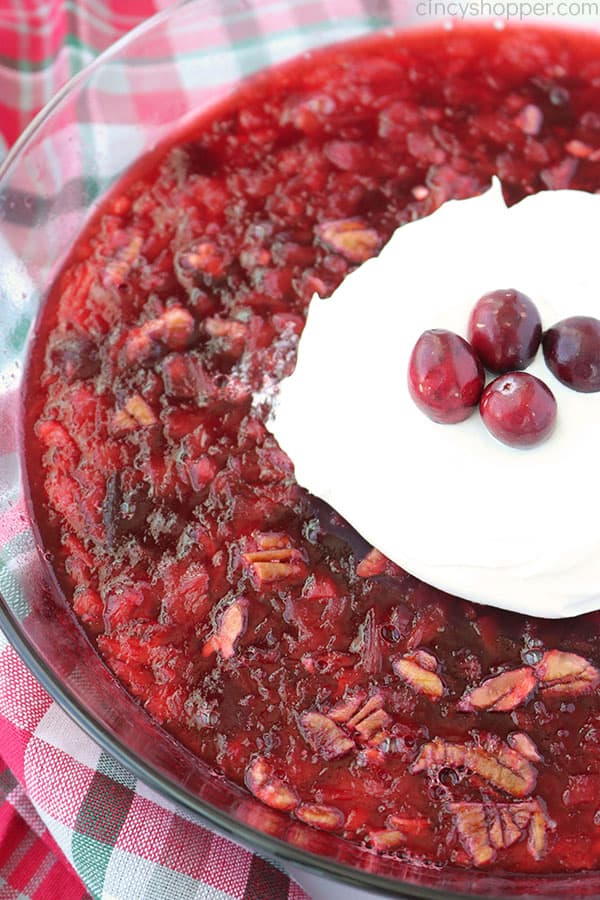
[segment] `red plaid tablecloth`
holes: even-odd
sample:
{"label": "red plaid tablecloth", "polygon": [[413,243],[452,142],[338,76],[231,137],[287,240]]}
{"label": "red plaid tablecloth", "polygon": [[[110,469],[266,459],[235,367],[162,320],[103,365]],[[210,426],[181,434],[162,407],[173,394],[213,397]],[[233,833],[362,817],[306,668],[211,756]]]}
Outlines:
{"label": "red plaid tablecloth", "polygon": [[0,900],[80,900],[90,897],[106,900],[309,900],[302,890],[272,865],[184,818],[97,746],[68,718],[41,687],[0,633]]}
{"label": "red plaid tablecloth", "polygon": [[[38,684],[0,633],[0,900],[79,900],[90,897],[112,900],[307,900],[306,895],[275,867],[198,826],[169,808],[78,729]],[[0,159],[35,114],[76,71],[140,20],[169,5],[168,0],[0,0]],[[0,527],[3,542],[12,536],[5,510],[0,510]]]}

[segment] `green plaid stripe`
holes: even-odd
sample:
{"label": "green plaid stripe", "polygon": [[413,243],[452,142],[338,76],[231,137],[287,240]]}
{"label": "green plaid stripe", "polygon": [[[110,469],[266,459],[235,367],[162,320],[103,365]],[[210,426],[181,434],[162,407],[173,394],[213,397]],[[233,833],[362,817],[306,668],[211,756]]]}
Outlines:
{"label": "green plaid stripe", "polygon": [[132,803],[136,779],[107,754],[102,753],[98,763],[98,768],[83,800],[77,817],[73,834],[71,851],[75,866],[94,897],[102,895],[105,877],[114,844],[127,817]]}
{"label": "green plaid stripe", "polygon": [[248,882],[244,896],[244,900],[279,900],[285,893],[287,882],[287,878],[282,872],[275,870],[260,857],[255,855],[252,861]]}
{"label": "green plaid stripe", "polygon": [[0,805],[6,800],[8,796],[18,784],[18,781],[9,769],[5,768],[0,773]]}

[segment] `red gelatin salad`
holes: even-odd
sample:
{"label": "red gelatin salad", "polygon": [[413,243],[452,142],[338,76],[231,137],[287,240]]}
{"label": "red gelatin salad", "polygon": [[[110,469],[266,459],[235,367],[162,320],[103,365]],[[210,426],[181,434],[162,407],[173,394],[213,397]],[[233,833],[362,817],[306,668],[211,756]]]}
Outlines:
{"label": "red gelatin salad", "polygon": [[[498,175],[509,203],[546,188],[600,189],[600,39],[538,28],[510,27],[501,32],[483,27],[382,36],[325,50],[251,80],[152,160],[143,162],[103,204],[50,294],[33,348],[29,377],[28,465],[37,521],[68,601],[108,666],[151,716],[203,759],[277,810],[380,851],[427,863],[537,872],[575,871],[600,864],[600,644],[597,613],[565,623],[527,618],[465,602],[426,585],[390,562],[295,482],[293,466],[264,425],[277,383],[291,371],[308,304],[314,292],[327,296],[354,267],[378,252],[396,228],[430,213],[448,199],[476,196]],[[356,416],[370,428],[369,409],[356,408]],[[369,478],[368,460],[356,478]],[[478,515],[486,522],[485,495]]]}

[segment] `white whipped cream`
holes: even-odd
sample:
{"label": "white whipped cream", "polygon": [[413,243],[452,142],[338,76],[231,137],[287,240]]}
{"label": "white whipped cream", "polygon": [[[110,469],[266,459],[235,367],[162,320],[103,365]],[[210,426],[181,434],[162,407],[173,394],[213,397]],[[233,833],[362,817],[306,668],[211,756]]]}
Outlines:
{"label": "white whipped cream", "polygon": [[407,391],[407,366],[413,346],[423,330],[442,327],[466,336],[469,313],[480,295],[499,288],[515,288],[529,295],[537,305],[545,328],[572,314],[600,316],[600,274],[598,258],[600,196],[578,191],[542,192],[507,209],[497,181],[487,193],[474,199],[448,202],[428,217],[399,228],[379,255],[348,276],[329,300],[313,297],[294,375],[284,381],[270,428],[294,464],[299,483],[335,508],[360,534],[395,562],[428,583],[473,601],[537,616],[568,617],[600,608],[600,393],[580,394],[560,384],[545,365],[541,349],[528,371],[546,381],[559,403],[556,429],[545,444],[529,450],[513,449],[493,439],[477,413],[459,425],[437,425],[416,408]]}

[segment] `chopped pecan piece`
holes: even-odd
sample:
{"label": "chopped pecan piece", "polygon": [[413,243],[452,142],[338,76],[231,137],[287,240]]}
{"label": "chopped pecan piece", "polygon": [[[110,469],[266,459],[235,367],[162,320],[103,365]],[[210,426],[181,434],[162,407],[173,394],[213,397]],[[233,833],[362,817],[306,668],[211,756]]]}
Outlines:
{"label": "chopped pecan piece", "polygon": [[337,722],[342,723],[348,722],[353,716],[364,702],[366,695],[363,690],[359,690],[354,694],[348,697],[341,698],[328,713],[329,718]]}
{"label": "chopped pecan piece", "polygon": [[391,723],[392,719],[384,709],[378,709],[358,723],[354,725],[354,728],[362,739],[366,741],[376,736]]}
{"label": "chopped pecan piece", "polygon": [[236,320],[216,317],[212,317],[205,320],[205,328],[208,335],[214,338],[228,338],[233,342],[244,341],[248,330],[246,323]]}
{"label": "chopped pecan piece", "polygon": [[537,780],[537,772],[532,763],[515,750],[498,740],[489,742],[488,748],[478,744],[451,743],[438,738],[421,746],[418,757],[411,767],[411,773],[428,772],[446,766],[452,768],[465,768],[487,781],[493,786],[514,797],[525,797],[533,791]]}
{"label": "chopped pecan piece", "polygon": [[444,686],[442,680],[436,673],[437,662],[433,656],[427,652],[421,650],[392,660],[392,666],[396,675],[408,683],[414,690],[427,696],[434,701],[440,700],[444,693]]}
{"label": "chopped pecan piece", "polygon": [[132,363],[143,364],[151,362],[163,353],[165,349],[176,351],[185,349],[190,343],[193,338],[195,327],[195,322],[190,312],[180,306],[172,306],[159,316],[130,331],[125,344],[125,354],[127,362]]}
{"label": "chopped pecan piece", "polygon": [[340,810],[333,807],[317,804],[302,803],[296,810],[295,814],[298,819],[314,827],[329,831],[341,830],[344,825],[345,819],[343,814]]}
{"label": "chopped pecan piece", "polygon": [[582,695],[591,693],[597,688],[600,681],[600,671],[580,655],[554,649],[545,653],[541,660],[535,667],[535,674],[540,684],[540,689],[544,695],[557,696]]}
{"label": "chopped pecan piece", "polygon": [[[508,848],[518,841],[522,835],[522,829],[515,820],[515,816],[511,812],[510,807],[504,806],[499,809],[500,824],[502,831],[504,847]],[[519,818],[519,814],[517,811],[516,818]],[[492,836],[495,836],[493,831]]]}
{"label": "chopped pecan piece", "polygon": [[389,828],[395,830],[400,831],[406,834],[419,835],[424,833],[431,828],[429,820],[423,817],[415,815],[409,816],[402,816],[393,814],[388,817],[386,824]]}
{"label": "chopped pecan piece", "polygon": [[519,113],[514,120],[516,125],[527,135],[532,136],[536,136],[541,131],[543,124],[543,112],[539,106],[532,104],[527,104]]}
{"label": "chopped pecan piece", "polygon": [[136,395],[126,402],[125,410],[136,422],[139,426],[150,426],[156,424],[158,420],[150,406],[141,396]]}
{"label": "chopped pecan piece", "polygon": [[350,218],[352,219],[337,220],[325,222],[316,227],[316,233],[321,242],[329,249],[343,256],[351,262],[356,263],[362,263],[376,254],[382,245],[382,240],[378,233],[373,228],[369,228],[361,218]]}
{"label": "chopped pecan piece", "polygon": [[202,280],[209,284],[221,281],[227,277],[229,267],[232,261],[231,254],[211,240],[201,239],[183,250],[178,251],[174,259],[174,269],[178,280],[183,287],[191,289]]}
{"label": "chopped pecan piece", "polygon": [[247,768],[245,774],[245,784],[252,794],[267,805],[275,809],[286,811],[294,810],[299,805],[299,798],[294,788],[275,775],[272,767],[268,761],[262,757],[256,757]]}
{"label": "chopped pecan piece", "polygon": [[105,287],[118,287],[124,283],[126,277],[138,258],[143,244],[143,237],[139,234],[135,234],[127,244],[119,249],[112,260],[108,262],[102,274],[102,281]]}
{"label": "chopped pecan piece", "polygon": [[187,347],[193,334],[195,323],[193,318],[189,311],[180,306],[174,306],[167,309],[160,318],[164,332],[161,340],[172,350],[182,350]]}
{"label": "chopped pecan piece", "polygon": [[372,577],[384,574],[387,575],[397,575],[402,574],[403,570],[395,564],[374,547],[361,561],[356,568],[357,575],[363,578]]}
{"label": "chopped pecan piece", "polygon": [[204,327],[209,337],[215,339],[218,343],[220,350],[232,357],[238,359],[242,356],[246,347],[246,343],[248,338],[252,333],[248,323],[233,319],[214,316],[204,320]]}
{"label": "chopped pecan piece", "polygon": [[387,829],[375,829],[368,832],[368,838],[369,842],[374,849],[379,852],[391,852],[405,845],[406,843],[406,836],[402,831]]}
{"label": "chopped pecan piece", "polygon": [[547,831],[555,829],[555,823],[549,820],[545,812],[542,808],[539,802],[532,804],[532,813],[529,825],[528,844],[528,849],[530,853],[536,860],[540,860],[545,855],[547,848]]}
{"label": "chopped pecan piece", "polygon": [[421,668],[434,673],[438,667],[438,662],[435,656],[427,650],[419,649],[407,655],[407,658],[413,659]]}
{"label": "chopped pecan piece", "polygon": [[207,656],[214,652],[219,652],[224,659],[229,659],[234,655],[236,642],[245,631],[247,626],[247,617],[248,599],[241,597],[234,600],[222,613],[218,627],[215,633],[205,644],[203,648],[203,655]]}
{"label": "chopped pecan piece", "polygon": [[121,436],[142,427],[148,427],[156,424],[158,420],[148,403],[138,394],[128,400],[124,408],[116,411],[113,416],[110,425],[111,432],[117,436]]}
{"label": "chopped pecan piece", "polygon": [[138,427],[138,423],[136,421],[125,409],[115,411],[110,424],[110,431],[116,436],[122,436],[128,432],[133,431]]}
{"label": "chopped pecan piece", "polygon": [[484,803],[466,803],[453,803],[447,804],[446,809],[455,816],[456,825],[460,840],[466,852],[476,866],[482,866],[493,861],[496,856],[496,851],[491,842]]}
{"label": "chopped pecan piece", "polygon": [[348,727],[355,728],[358,724],[371,715],[375,711],[383,709],[384,705],[384,696],[379,692],[377,692],[371,696],[347,721]]}
{"label": "chopped pecan piece", "polygon": [[289,545],[289,538],[285,533],[277,532],[264,532],[253,535],[258,546],[262,550],[286,549]]}
{"label": "chopped pecan piece", "polygon": [[523,733],[513,733],[508,736],[507,741],[510,746],[525,758],[533,762],[539,762],[542,758],[533,741],[529,736]]}
{"label": "chopped pecan piece", "polygon": [[586,159],[592,157],[594,153],[594,148],[585,142],[576,139],[568,142],[565,146],[565,150],[572,156],[581,159]]}
{"label": "chopped pecan piece", "polygon": [[301,558],[291,562],[284,562],[280,560],[274,560],[268,559],[263,561],[255,560],[252,564],[251,568],[255,585],[259,590],[263,585],[286,581],[290,583],[301,581],[306,577],[306,572],[304,564]]}
{"label": "chopped pecan piece", "polygon": [[458,704],[457,709],[464,712],[480,711],[501,712],[507,712],[512,710],[528,699],[536,688],[537,682],[534,674],[530,668],[523,667],[518,669],[507,671],[483,681],[481,685],[467,693]]}
{"label": "chopped pecan piece", "polygon": [[325,715],[314,711],[309,711],[301,715],[299,720],[302,733],[306,740],[314,750],[320,753],[325,759],[330,760],[341,757],[352,751],[355,747],[354,741],[348,737],[338,725]]}
{"label": "chopped pecan piece", "polygon": [[250,572],[254,586],[259,590],[265,585],[279,582],[298,583],[305,580],[308,574],[308,568],[301,552],[292,546],[290,538],[283,534],[259,533],[252,536],[257,549],[248,551],[242,554],[242,559]]}

